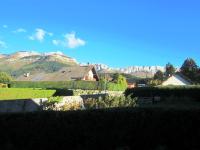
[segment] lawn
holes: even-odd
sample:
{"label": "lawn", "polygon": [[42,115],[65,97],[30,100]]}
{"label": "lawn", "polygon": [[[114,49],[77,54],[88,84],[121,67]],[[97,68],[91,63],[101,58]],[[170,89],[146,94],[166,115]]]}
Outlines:
{"label": "lawn", "polygon": [[21,99],[38,98],[44,98],[53,96],[56,92],[56,90],[49,90],[41,89],[25,88],[1,88],[0,91],[0,100],[2,100]]}

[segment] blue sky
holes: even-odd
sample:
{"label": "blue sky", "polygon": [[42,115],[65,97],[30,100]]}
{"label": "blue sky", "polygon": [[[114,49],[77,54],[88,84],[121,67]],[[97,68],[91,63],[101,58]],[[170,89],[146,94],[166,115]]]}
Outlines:
{"label": "blue sky", "polygon": [[1,0],[0,5],[0,53],[12,53],[21,50],[32,50],[40,52],[61,51],[67,55],[75,58],[80,62],[103,63],[113,67],[123,67],[137,65],[165,65],[168,61],[176,66],[180,66],[187,57],[192,57],[200,66],[200,1],[196,0],[122,0],[33,0]]}

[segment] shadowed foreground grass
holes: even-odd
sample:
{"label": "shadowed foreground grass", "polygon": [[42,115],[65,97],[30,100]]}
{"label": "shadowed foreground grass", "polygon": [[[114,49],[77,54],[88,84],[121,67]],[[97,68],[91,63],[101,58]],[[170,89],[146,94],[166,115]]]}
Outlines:
{"label": "shadowed foreground grass", "polygon": [[134,109],[128,108],[122,109],[92,110],[80,111],[58,112],[42,112],[18,114],[0,114],[0,128],[1,142],[0,149],[45,149],[49,148],[58,149],[112,149],[116,150],[121,149],[145,149],[152,150],[163,149],[167,150],[176,149],[200,149],[199,138],[200,140],[200,109],[187,109],[183,108],[179,109],[171,108],[138,108]]}

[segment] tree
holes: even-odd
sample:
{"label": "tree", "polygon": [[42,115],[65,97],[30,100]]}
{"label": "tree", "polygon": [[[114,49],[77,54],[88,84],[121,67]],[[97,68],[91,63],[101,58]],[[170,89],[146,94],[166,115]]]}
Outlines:
{"label": "tree", "polygon": [[121,86],[119,87],[127,88],[127,82],[126,77],[125,77],[122,75],[118,73],[117,73],[113,75],[113,82],[119,85]]}
{"label": "tree", "polygon": [[117,83],[117,81],[119,77],[120,74],[118,73],[114,73],[113,76],[113,82]]}
{"label": "tree", "polygon": [[200,81],[200,68],[199,68],[196,75],[195,76],[196,81],[199,85]]}
{"label": "tree", "polygon": [[107,79],[105,74],[104,73],[105,76],[100,76],[99,83],[99,90],[106,90],[106,86],[108,85],[106,85],[108,81]]}
{"label": "tree", "polygon": [[159,70],[155,73],[154,78],[156,80],[158,80],[163,81],[164,77],[164,75],[162,71]]}
{"label": "tree", "polygon": [[12,81],[12,77],[6,73],[4,72],[0,72],[0,83],[10,83],[8,82]]}
{"label": "tree", "polygon": [[117,84],[121,85],[123,87],[127,87],[127,83],[126,79],[123,75],[119,75],[117,79]]}
{"label": "tree", "polygon": [[165,75],[166,77],[170,77],[171,76],[175,73],[175,69],[173,65],[169,63],[167,64],[166,65],[165,70],[166,68]]}
{"label": "tree", "polygon": [[197,75],[198,71],[198,67],[195,61],[191,58],[187,58],[184,62],[181,68],[181,73],[189,78],[194,81],[195,81],[195,76]]}

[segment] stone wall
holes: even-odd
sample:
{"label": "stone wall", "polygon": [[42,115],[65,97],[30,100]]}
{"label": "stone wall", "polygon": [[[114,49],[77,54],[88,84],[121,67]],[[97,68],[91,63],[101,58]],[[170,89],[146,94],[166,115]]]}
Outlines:
{"label": "stone wall", "polygon": [[[1,100],[0,103],[0,113],[9,113],[24,112],[28,112],[41,111],[45,110],[44,107],[45,109],[44,103],[49,99],[45,98],[39,98],[35,99],[31,99],[15,100]],[[67,97],[63,97],[63,99],[60,103],[56,104],[56,110],[60,110],[58,109],[65,105],[72,105],[76,104],[81,106],[80,107],[81,109],[85,109],[84,108],[83,98],[80,96],[65,96]]]}
{"label": "stone wall", "polygon": [[[44,106],[42,105],[49,99],[45,98],[35,98],[37,99],[32,99],[14,100],[1,100],[0,103],[0,113],[15,112],[29,112],[40,111],[44,110]],[[115,96],[119,96],[123,94],[122,92],[110,92],[108,93],[91,94],[76,96],[67,96],[63,97],[63,100],[57,104],[56,105],[57,109],[55,110],[60,110],[58,109],[65,105],[80,105],[80,109],[84,109],[84,101],[88,99],[88,98],[97,99],[100,97],[105,97],[106,95]]]}
{"label": "stone wall", "polygon": [[4,113],[9,112],[26,112],[41,111],[43,107],[43,103],[49,99],[46,98],[35,98],[37,99],[32,99],[16,100],[1,100],[0,103],[0,110],[1,114],[3,111]]}

